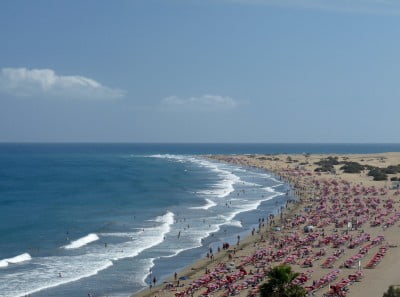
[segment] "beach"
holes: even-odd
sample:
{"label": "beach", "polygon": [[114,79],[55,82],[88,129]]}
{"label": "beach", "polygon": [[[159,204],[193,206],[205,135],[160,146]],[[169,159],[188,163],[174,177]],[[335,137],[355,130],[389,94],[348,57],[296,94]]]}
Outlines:
{"label": "beach", "polygon": [[[238,234],[244,238],[257,223],[257,219],[266,212],[275,213],[290,197],[282,197],[286,190],[286,186],[262,170],[246,169],[242,167],[206,159],[196,155],[197,146],[186,148],[180,145],[158,146],[132,146],[97,145],[93,148],[83,145],[30,145],[18,146],[2,145],[0,149],[0,173],[3,177],[0,189],[0,212],[3,219],[0,230],[1,243],[0,252],[0,297],[17,297],[27,295],[34,297],[77,297],[82,295],[125,297],[148,286],[150,268],[152,276],[161,281],[205,255],[211,246],[215,251],[220,242],[234,243]],[[218,151],[211,145],[208,150],[224,154],[225,147]]]}
{"label": "beach", "polygon": [[[332,296],[382,296],[389,286],[400,284],[400,277],[397,273],[397,260],[400,255],[399,243],[400,233],[398,222],[400,218],[397,183],[388,181],[388,178],[399,178],[399,173],[389,174],[386,180],[375,181],[368,174],[374,167],[384,168],[400,165],[400,153],[383,153],[381,154],[335,154],[323,155],[319,154],[237,155],[215,155],[206,157],[221,162],[265,170],[273,173],[283,181],[290,183],[299,201],[295,203],[288,203],[282,214],[263,218],[257,230],[237,244],[213,253],[212,259],[205,257],[154,288],[144,290],[134,296],[227,296],[231,295],[246,296],[257,296],[259,285],[267,281],[266,274],[271,267],[284,263],[291,265],[294,271],[302,273],[295,281],[307,290],[310,295],[321,296],[328,293]],[[336,159],[336,164],[327,172],[315,172],[322,165],[315,162]],[[358,173],[344,173],[341,168],[346,164],[352,167],[354,162],[365,167]]]}

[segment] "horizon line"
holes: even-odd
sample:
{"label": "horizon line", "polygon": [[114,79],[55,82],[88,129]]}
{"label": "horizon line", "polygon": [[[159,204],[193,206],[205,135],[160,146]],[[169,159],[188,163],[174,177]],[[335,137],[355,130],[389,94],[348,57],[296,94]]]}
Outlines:
{"label": "horizon line", "polygon": [[373,144],[380,145],[400,145],[400,142],[101,142],[83,142],[75,141],[77,142],[61,141],[54,141],[50,142],[46,141],[39,141],[35,142],[27,141],[10,141],[12,142],[4,141],[0,141],[0,145],[3,144],[160,144],[164,145],[169,144],[213,144],[217,145],[224,144],[256,144],[254,145],[280,144],[329,144],[333,145],[338,144],[338,145],[343,144],[364,144],[375,145]]}

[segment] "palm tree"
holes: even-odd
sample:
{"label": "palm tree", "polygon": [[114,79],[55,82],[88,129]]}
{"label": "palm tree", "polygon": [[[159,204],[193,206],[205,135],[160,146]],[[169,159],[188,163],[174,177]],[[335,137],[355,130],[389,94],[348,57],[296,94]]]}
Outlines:
{"label": "palm tree", "polygon": [[261,297],[305,297],[306,293],[305,289],[298,285],[294,285],[292,282],[299,274],[292,271],[291,267],[287,265],[281,265],[273,268],[268,274],[269,281],[261,286],[260,289]]}
{"label": "palm tree", "polygon": [[384,293],[383,297],[399,297],[400,295],[400,288],[394,288],[394,286],[390,286],[387,292]]}

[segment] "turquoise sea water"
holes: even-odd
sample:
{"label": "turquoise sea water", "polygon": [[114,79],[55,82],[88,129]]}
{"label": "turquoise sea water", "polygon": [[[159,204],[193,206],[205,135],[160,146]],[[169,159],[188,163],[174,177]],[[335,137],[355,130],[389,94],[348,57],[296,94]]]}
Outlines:
{"label": "turquoise sea water", "polygon": [[258,223],[258,219],[274,212],[291,197],[286,196],[287,186],[266,172],[209,161],[198,154],[263,153],[325,153],[329,152],[350,153],[366,153],[390,151],[400,151],[400,145],[372,145],[247,144],[18,144],[0,144],[0,296],[11,297],[27,294],[34,296],[87,296],[88,292],[96,296],[126,296],[147,286],[149,271],[161,280],[186,266],[205,254],[210,246],[215,247],[224,241],[234,242],[237,235],[248,233]]}

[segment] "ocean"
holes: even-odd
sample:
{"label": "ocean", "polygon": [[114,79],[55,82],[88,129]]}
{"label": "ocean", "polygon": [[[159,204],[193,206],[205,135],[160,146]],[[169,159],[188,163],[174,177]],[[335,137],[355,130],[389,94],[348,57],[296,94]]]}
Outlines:
{"label": "ocean", "polygon": [[151,276],[161,281],[198,259],[205,256],[210,247],[215,249],[224,242],[235,243],[238,235],[243,238],[257,225],[260,219],[278,211],[292,196],[286,195],[290,188],[270,173],[254,169],[215,162],[201,156],[207,154],[300,153],[370,153],[400,151],[400,144],[143,144],[0,144],[0,297],[15,297],[29,294],[33,297],[59,297],[98,296],[128,296],[147,287]]}

